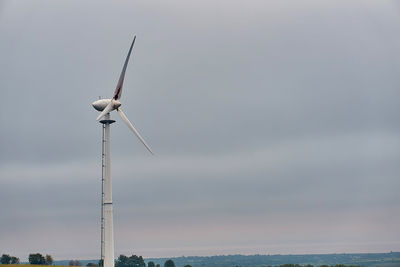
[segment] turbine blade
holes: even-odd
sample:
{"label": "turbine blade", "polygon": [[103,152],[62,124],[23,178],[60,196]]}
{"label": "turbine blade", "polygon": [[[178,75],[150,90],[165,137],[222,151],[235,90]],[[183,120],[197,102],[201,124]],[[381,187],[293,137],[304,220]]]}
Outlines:
{"label": "turbine blade", "polygon": [[113,99],[118,100],[121,96],[124,79],[125,74],[128,63],[133,46],[135,42],[136,36],[134,36],[134,38],[129,50],[128,54],[125,61],[118,83],[114,93]]}
{"label": "turbine blade", "polygon": [[113,110],[113,100],[110,101],[110,102],[99,115],[96,119],[97,121],[105,115]]}
{"label": "turbine blade", "polygon": [[150,148],[145,141],[131,123],[126,116],[119,107],[117,110],[119,114],[121,117],[132,131],[139,139],[144,145],[150,153],[154,155]]}

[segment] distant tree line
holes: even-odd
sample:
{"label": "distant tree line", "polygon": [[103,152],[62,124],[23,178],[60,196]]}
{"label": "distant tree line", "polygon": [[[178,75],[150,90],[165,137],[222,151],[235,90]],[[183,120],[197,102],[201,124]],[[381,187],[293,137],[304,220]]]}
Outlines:
{"label": "distant tree line", "polygon": [[[70,260],[69,262],[69,266],[82,266],[82,263],[78,260]],[[91,266],[90,264],[89,266]]]}
{"label": "distant tree line", "polygon": [[[148,262],[147,266],[142,256],[133,255],[129,256],[130,257],[121,254],[116,260],[115,263],[115,267],[161,267],[160,264],[156,264],[152,261]],[[91,262],[85,265],[88,267],[102,267],[103,265],[103,261],[101,260],[96,264]],[[175,263],[171,260],[167,260],[164,264],[163,267],[175,267]],[[70,266],[81,266],[80,264],[78,265],[72,264],[73,261],[70,261]],[[192,267],[189,265],[187,265],[183,267]]]}
{"label": "distant tree line", "polygon": [[[133,256],[128,257],[124,255],[120,255],[116,261],[115,266],[115,267],[157,267],[161,267],[160,264],[156,264],[152,261],[149,261],[147,265],[147,266],[142,257],[142,256],[131,255]],[[330,265],[314,265],[316,266],[309,264],[305,265],[295,264],[284,264],[282,265],[258,265],[258,267],[362,267],[359,265],[346,265],[342,264]],[[163,267],[176,267],[174,261],[170,259],[167,259],[164,264]],[[192,267],[191,265],[187,264],[183,266],[186,267]],[[246,266],[235,266],[238,267],[248,267]],[[206,267],[206,265],[202,266]]]}
{"label": "distant tree line", "polygon": [[0,259],[1,264],[19,264],[20,262],[19,258],[12,256],[11,256],[7,254],[3,254]]}
{"label": "distant tree line", "polygon": [[[355,265],[346,265],[342,264],[332,265],[316,265],[316,266],[309,264],[305,265],[295,264],[284,264],[282,265],[273,265],[275,266],[267,265],[262,265],[259,267],[361,267],[363,266]],[[234,266],[237,267],[243,267],[241,266]]]}
{"label": "distant tree line", "polygon": [[42,254],[38,253],[32,253],[34,254],[29,254],[29,255],[28,259],[30,264],[35,265],[52,265],[53,263],[53,259],[51,255],[47,254],[44,257]]}
{"label": "distant tree line", "polygon": [[[47,254],[48,255],[44,256],[43,255],[39,253],[35,253],[33,254],[29,254],[29,255],[28,259],[30,264],[37,265],[51,265],[53,264],[53,260],[52,256]],[[3,254],[0,259],[1,264],[20,264],[20,262],[19,258],[12,256],[11,256],[7,254]]]}
{"label": "distant tree line", "polygon": [[[338,264],[336,265],[320,265],[319,267],[362,267],[358,265],[350,265]],[[291,264],[286,264],[278,266],[281,267],[313,267],[314,265],[309,264],[307,265]],[[315,266],[317,267],[319,266]]]}
{"label": "distant tree line", "polygon": [[[124,255],[120,255],[117,259],[115,265],[115,267],[146,267],[146,264],[142,256],[133,255],[129,257],[128,257]],[[173,260],[169,259],[170,260],[165,261],[163,267],[175,267],[175,264]],[[147,267],[161,267],[160,264],[156,264],[152,261],[148,262]],[[186,265],[185,267],[191,267],[190,265]],[[101,264],[101,260],[99,263]]]}

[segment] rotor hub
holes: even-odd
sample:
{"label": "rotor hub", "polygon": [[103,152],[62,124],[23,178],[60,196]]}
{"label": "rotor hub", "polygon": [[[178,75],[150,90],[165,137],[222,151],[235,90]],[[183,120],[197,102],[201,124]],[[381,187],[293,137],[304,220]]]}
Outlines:
{"label": "rotor hub", "polygon": [[114,105],[114,109],[116,109],[120,107],[121,105],[121,103],[117,100],[112,100]]}

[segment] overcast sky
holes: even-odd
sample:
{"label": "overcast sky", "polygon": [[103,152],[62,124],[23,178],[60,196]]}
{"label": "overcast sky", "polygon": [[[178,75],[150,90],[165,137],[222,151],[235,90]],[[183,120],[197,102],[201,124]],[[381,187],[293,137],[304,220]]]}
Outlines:
{"label": "overcast sky", "polygon": [[228,1],[51,1],[0,1],[0,120],[1,124],[0,173],[0,253],[8,253],[26,260],[30,252],[50,253],[56,259],[98,259],[100,252],[101,125],[95,121],[98,113],[90,104],[101,96],[111,98],[133,36],[137,35],[122,94],[122,108],[157,155],[152,157],[121,120],[112,114],[117,121],[111,128],[115,242],[116,255],[133,253],[147,257],[167,257],[184,255],[373,252],[400,251],[400,121],[400,2],[379,0],[329,1],[314,0]]}

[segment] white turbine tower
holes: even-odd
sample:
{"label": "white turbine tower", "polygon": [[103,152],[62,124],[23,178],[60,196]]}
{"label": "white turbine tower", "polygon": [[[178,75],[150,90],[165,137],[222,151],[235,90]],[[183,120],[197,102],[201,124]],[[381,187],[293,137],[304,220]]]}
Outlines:
{"label": "white turbine tower", "polygon": [[125,73],[133,46],[136,38],[136,35],[133,40],[128,53],[116,88],[113,97],[110,99],[101,99],[94,102],[92,104],[95,109],[101,112],[97,119],[98,121],[103,117],[105,118],[99,122],[103,124],[102,151],[102,194],[101,245],[101,257],[104,267],[114,267],[114,247],[113,224],[112,191],[112,186],[110,172],[110,125],[116,121],[110,119],[110,112],[116,110],[126,124],[145,146],[149,152],[153,154],[151,150],[144,140],[125,115],[120,108],[121,104],[118,100],[121,96]]}

